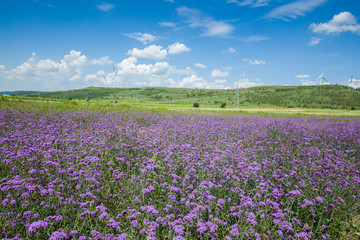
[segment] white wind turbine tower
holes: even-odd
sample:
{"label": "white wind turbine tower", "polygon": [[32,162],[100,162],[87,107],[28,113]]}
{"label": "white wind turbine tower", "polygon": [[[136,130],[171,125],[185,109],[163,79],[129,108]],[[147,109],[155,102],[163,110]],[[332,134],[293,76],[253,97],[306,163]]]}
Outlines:
{"label": "white wind turbine tower", "polygon": [[181,79],[186,77],[186,75],[181,74],[178,76],[177,83],[179,89],[180,87],[180,83]]}
{"label": "white wind turbine tower", "polygon": [[324,77],[323,70],[322,71],[322,72],[320,76],[318,77],[317,81],[321,82],[320,83],[321,86],[322,84],[322,82],[323,80],[329,83],[329,81]]}
{"label": "white wind turbine tower", "polygon": [[113,72],[111,76],[114,82],[114,88],[116,85],[116,69],[114,64],[112,64],[113,68]]}
{"label": "white wind turbine tower", "polygon": [[114,84],[114,88],[115,86],[115,82],[116,84],[115,78],[116,80],[115,76],[116,78],[116,69],[114,63],[113,66],[113,71],[110,75],[109,73],[109,76],[104,75],[103,77],[105,81],[106,86],[108,86],[108,82],[109,78],[111,80],[113,80]]}

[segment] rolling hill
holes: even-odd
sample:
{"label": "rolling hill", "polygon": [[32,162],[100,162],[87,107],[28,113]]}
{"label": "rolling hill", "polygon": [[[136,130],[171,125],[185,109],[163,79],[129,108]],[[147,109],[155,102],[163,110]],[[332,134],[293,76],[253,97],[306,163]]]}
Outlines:
{"label": "rolling hill", "polygon": [[[202,105],[219,105],[226,103],[227,108],[233,106],[235,91],[234,89],[223,90],[213,89],[199,89],[177,88],[154,87],[132,88],[86,87],[88,88],[64,91],[40,92],[40,97],[44,98],[63,99],[76,99],[92,101],[109,101],[115,103],[135,103],[133,102],[144,103],[171,104],[192,104],[196,102]],[[239,100],[240,106],[269,106],[288,107],[317,108],[344,109],[360,109],[360,89],[354,89],[350,87],[339,85],[317,85],[313,86],[261,86],[239,89]],[[8,94],[16,96],[39,97],[39,92],[31,91],[16,91],[12,92],[1,92],[1,94]]]}

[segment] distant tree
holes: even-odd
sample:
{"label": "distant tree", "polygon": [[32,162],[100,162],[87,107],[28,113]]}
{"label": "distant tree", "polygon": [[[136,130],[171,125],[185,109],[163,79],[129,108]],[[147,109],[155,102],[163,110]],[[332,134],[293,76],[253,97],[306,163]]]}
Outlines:
{"label": "distant tree", "polygon": [[223,108],[227,107],[226,106],[226,103],[222,103],[220,107]]}
{"label": "distant tree", "polygon": [[193,103],[193,107],[198,108],[199,107],[199,103]]}

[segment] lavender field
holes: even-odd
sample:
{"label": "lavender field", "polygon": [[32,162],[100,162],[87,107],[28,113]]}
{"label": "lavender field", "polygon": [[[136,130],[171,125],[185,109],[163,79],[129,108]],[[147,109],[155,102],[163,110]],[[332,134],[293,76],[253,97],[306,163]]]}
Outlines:
{"label": "lavender field", "polygon": [[294,119],[247,116],[229,116],[174,113],[67,111],[18,110],[4,107],[0,113],[0,235],[4,239],[219,239],[359,239],[360,191],[360,121],[349,119],[320,118]]}

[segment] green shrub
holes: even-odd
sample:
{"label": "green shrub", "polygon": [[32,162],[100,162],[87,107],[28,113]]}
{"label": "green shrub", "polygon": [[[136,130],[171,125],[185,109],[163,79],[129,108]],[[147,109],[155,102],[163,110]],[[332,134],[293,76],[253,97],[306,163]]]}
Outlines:
{"label": "green shrub", "polygon": [[198,108],[199,108],[199,103],[193,103],[193,107]]}

